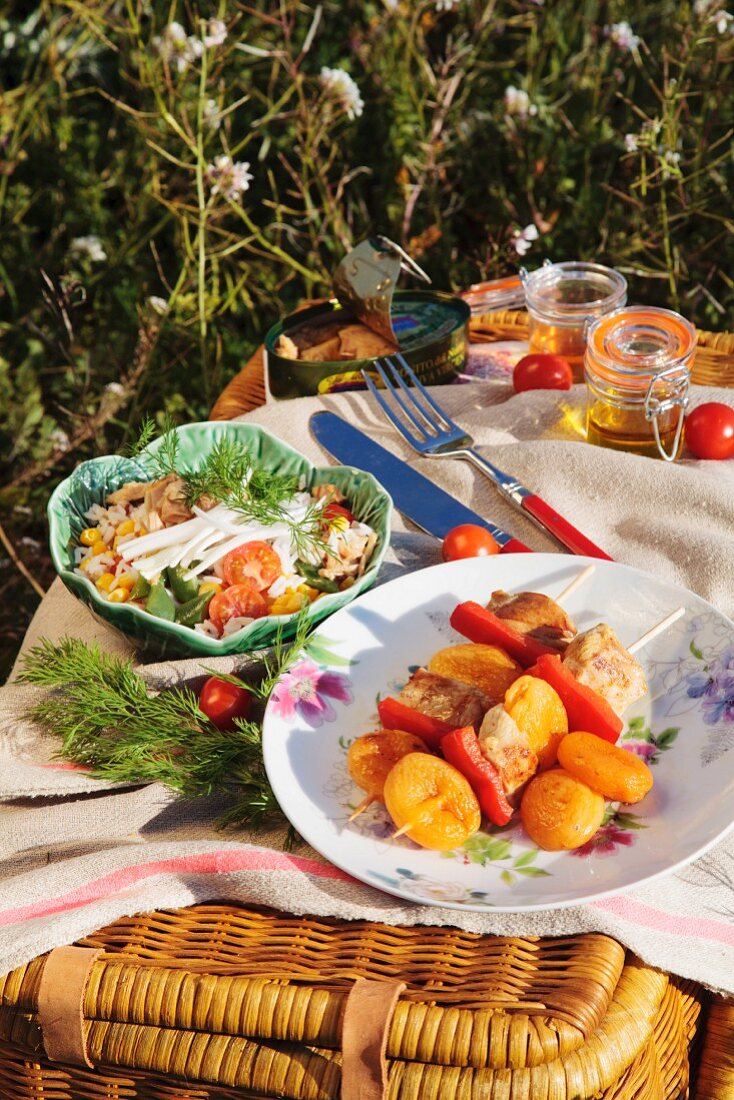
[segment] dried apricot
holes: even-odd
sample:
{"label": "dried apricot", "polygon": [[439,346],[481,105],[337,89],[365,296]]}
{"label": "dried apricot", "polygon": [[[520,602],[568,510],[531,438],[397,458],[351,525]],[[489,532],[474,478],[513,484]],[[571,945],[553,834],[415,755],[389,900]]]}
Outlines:
{"label": "dried apricot", "polygon": [[504,706],[519,728],[529,739],[531,748],[537,755],[540,769],[550,768],[556,762],[558,745],[568,731],[568,721],[565,708],[555,689],[545,681],[529,675],[521,675],[507,690],[504,700]]}
{"label": "dried apricot", "polygon": [[454,767],[437,757],[420,753],[411,753],[401,758],[390,771],[384,783],[384,801],[390,815],[398,828],[406,833],[409,838],[423,847],[436,850],[448,850],[458,847],[480,829],[481,813],[477,799],[469,783]]}
{"label": "dried apricot", "polygon": [[561,768],[553,768],[534,777],[526,789],[521,802],[520,813],[523,825],[530,838],[541,848],[552,851],[578,848],[592,838],[603,821],[605,806],[604,798],[585,784]]}
{"label": "dried apricot", "polygon": [[499,647],[490,645],[468,643],[449,646],[435,653],[428,663],[429,672],[449,677],[475,686],[484,692],[490,699],[492,706],[501,701],[509,685],[522,673],[522,667]]}
{"label": "dried apricot", "polygon": [[579,731],[567,734],[558,750],[559,761],[566,770],[609,800],[627,803],[638,803],[651,789],[654,781],[652,771],[642,759],[630,751],[612,744],[593,734]]}
{"label": "dried apricot", "polygon": [[360,736],[350,744],[347,755],[347,765],[350,776],[357,785],[370,795],[372,800],[383,801],[383,789],[386,776],[398,760],[409,753],[428,753],[426,745],[417,735],[399,730],[382,730]]}

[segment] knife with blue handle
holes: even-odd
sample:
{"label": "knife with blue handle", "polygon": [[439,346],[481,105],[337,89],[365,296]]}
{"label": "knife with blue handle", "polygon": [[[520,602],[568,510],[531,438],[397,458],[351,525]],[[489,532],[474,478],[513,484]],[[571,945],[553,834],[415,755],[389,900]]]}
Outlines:
{"label": "knife with blue handle", "polygon": [[442,540],[452,528],[462,524],[476,524],[489,531],[500,546],[500,553],[531,552],[531,548],[468,508],[345,420],[328,411],[313,413],[310,419],[310,427],[317,440],[328,453],[342,463],[371,473],[391,495],[397,509],[419,527]]}

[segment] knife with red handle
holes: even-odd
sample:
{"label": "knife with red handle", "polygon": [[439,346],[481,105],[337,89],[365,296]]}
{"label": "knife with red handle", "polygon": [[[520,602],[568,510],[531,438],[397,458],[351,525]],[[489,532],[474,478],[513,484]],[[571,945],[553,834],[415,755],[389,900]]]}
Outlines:
{"label": "knife with red handle", "polygon": [[523,485],[514,477],[502,471],[474,449],[461,449],[460,455],[473,463],[490,478],[507,501],[532,520],[565,548],[575,554],[607,560],[613,560],[610,555],[595,544],[541,498]]}

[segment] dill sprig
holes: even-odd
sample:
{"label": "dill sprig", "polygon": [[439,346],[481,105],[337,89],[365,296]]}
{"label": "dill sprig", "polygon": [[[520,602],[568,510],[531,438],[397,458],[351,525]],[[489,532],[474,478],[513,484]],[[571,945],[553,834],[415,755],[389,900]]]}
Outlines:
{"label": "dill sprig", "polygon": [[[298,492],[299,480],[295,475],[276,473],[255,465],[251,455],[235,440],[225,436],[218,439],[209,453],[195,470],[181,470],[178,434],[169,417],[159,444],[155,451],[143,456],[153,476],[162,478],[174,472],[184,480],[187,505],[191,506],[202,498],[208,497],[224,504],[250,521],[266,526],[281,523],[287,526],[296,554],[317,553],[321,558],[327,553],[327,545],[323,536],[321,507],[315,503],[309,507],[303,520],[295,521],[282,505]],[[148,416],[141,425],[138,440],[131,449],[131,454],[138,455],[150,444],[156,433],[155,422]]]}
{"label": "dill sprig", "polygon": [[[56,645],[45,639],[24,657],[20,680],[52,689],[48,695],[33,707],[28,716],[42,725],[48,733],[60,738],[59,757],[90,768],[94,777],[126,784],[160,782],[188,799],[223,793],[234,802],[219,823],[258,828],[265,820],[283,817],[268,781],[263,764],[260,722],[238,720],[233,731],[221,731],[200,711],[195,693],[187,688],[172,688],[153,695],[130,661],[104,654],[96,644],[89,645],[78,639],[64,638]],[[305,611],[297,619],[295,638],[287,644],[280,630],[260,683],[246,685],[261,700],[266,700],[274,685],[303,646],[310,626]]]}

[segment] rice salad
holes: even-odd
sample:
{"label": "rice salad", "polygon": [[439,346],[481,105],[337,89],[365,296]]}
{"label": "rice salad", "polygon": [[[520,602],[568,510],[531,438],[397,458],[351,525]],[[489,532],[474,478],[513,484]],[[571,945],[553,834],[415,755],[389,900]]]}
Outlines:
{"label": "rice salad", "polygon": [[175,621],[213,638],[229,637],[264,615],[293,615],[325,594],[349,589],[367,568],[378,539],[374,530],[351,513],[349,502],[334,484],[320,484],[309,491],[303,476],[282,492],[286,478],[261,490],[261,497],[249,508],[246,496],[218,490],[199,492],[197,479],[171,471],[149,482],[130,482],[108,495],[104,504],[95,504],[84,514],[89,525],[80,532],[73,551],[74,571],[94,585],[101,596],[111,603],[129,603],[159,618]]}

